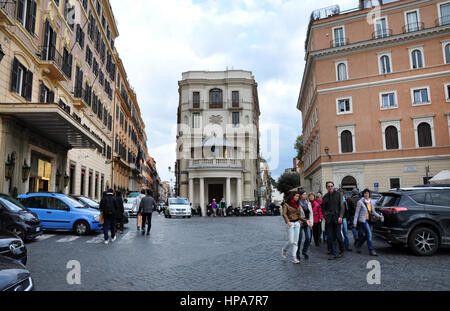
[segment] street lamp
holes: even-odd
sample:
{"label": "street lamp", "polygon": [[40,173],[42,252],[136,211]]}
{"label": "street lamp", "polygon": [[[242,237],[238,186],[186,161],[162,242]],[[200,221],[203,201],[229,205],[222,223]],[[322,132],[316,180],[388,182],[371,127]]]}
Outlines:
{"label": "street lamp", "polygon": [[0,44],[0,63],[1,61],[5,55],[4,50],[3,52],[2,47]]}
{"label": "street lamp", "polygon": [[24,183],[28,178],[30,174],[31,166],[28,166],[26,162],[26,159],[24,159],[24,165],[22,167],[22,179]]}
{"label": "street lamp", "polygon": [[5,178],[9,180],[11,180],[13,175],[15,164],[15,152],[14,152],[10,155],[8,155],[7,160],[7,161],[5,164]]}
{"label": "street lamp", "polygon": [[64,187],[66,188],[68,185],[70,180],[70,176],[65,172],[64,179]]}

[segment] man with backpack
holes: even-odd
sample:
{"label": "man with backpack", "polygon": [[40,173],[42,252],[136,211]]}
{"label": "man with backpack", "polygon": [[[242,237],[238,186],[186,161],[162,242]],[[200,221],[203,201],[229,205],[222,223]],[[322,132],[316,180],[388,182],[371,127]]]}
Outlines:
{"label": "man with backpack", "polygon": [[111,242],[114,242],[116,239],[115,228],[116,230],[116,214],[120,207],[112,189],[108,189],[106,193],[102,198],[99,208],[103,215],[104,221],[103,227],[104,235],[104,244],[109,244],[109,239],[108,235],[110,229],[111,233]]}

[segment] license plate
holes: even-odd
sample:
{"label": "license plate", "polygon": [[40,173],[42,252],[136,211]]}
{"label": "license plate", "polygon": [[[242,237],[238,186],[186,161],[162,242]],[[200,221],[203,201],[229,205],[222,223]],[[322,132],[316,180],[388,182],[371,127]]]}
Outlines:
{"label": "license plate", "polygon": [[36,232],[39,232],[40,231],[40,227],[37,227],[36,230]]}

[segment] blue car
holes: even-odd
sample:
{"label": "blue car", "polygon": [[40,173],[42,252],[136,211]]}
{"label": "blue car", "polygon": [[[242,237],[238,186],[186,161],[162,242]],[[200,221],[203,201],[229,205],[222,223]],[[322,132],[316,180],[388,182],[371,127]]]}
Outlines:
{"label": "blue car", "polygon": [[65,194],[53,193],[32,193],[28,194],[23,194],[18,196],[18,200],[27,208],[38,215],[43,229],[46,230],[55,230],[59,229],[66,230],[72,230],[78,235],[84,235],[90,232],[102,229],[102,224],[99,223],[100,213],[98,210],[87,208],[84,205]]}

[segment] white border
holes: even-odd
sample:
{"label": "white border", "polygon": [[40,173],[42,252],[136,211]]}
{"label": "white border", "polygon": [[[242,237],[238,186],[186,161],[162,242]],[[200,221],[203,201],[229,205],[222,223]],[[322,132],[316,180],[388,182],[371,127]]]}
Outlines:
{"label": "white border", "polygon": [[[351,114],[353,113],[353,109],[352,98],[351,96],[348,97],[336,98],[336,114],[339,115]],[[339,100],[345,100],[348,99],[350,104],[350,111],[342,112],[339,111]]]}
{"label": "white border", "polygon": [[[441,21],[442,16],[441,15],[441,6],[446,4],[450,4],[450,1],[447,1],[443,2],[438,2],[437,5],[438,15],[439,21]],[[441,23],[439,23],[439,26],[442,26]]]}
{"label": "white border", "polygon": [[446,40],[441,41],[442,47],[443,63],[444,64],[450,64],[450,60],[449,62],[446,62],[445,47],[446,45],[450,44],[450,39]]}
{"label": "white border", "polygon": [[[355,127],[354,125],[351,125],[347,126],[337,126],[338,136],[338,142],[339,150],[339,154],[349,154],[354,153],[356,152],[355,137]],[[341,135],[343,131],[347,131],[346,130],[350,131],[352,135],[352,137],[353,151],[344,153],[342,152],[341,139]]]}
{"label": "white border", "polygon": [[[425,57],[423,46],[424,45],[418,45],[420,46],[409,47],[408,50],[409,50],[410,68],[412,70],[416,70],[426,68]],[[413,61],[412,52],[416,50],[420,50],[422,54],[422,59],[423,67],[417,68],[413,68]]]}
{"label": "white border", "polygon": [[[335,67],[336,77],[336,81],[345,81],[349,79],[348,68],[348,60],[346,59],[342,59],[344,60],[339,60],[335,61]],[[339,74],[338,67],[340,64],[344,64],[346,69],[346,79],[339,80]]]}
{"label": "white border", "polygon": [[[398,99],[397,96],[397,91],[395,90],[390,90],[392,91],[388,91],[380,92],[379,95],[379,104],[380,110],[387,110],[394,109],[398,109],[399,105]],[[382,104],[383,104],[382,99],[383,95],[390,94],[390,93],[394,93],[394,98],[396,106],[390,107],[383,107]]]}
{"label": "white border", "polygon": [[[407,18],[407,14],[409,13],[416,12],[417,16],[417,20],[418,26],[419,28],[415,31],[419,31],[422,30],[421,22],[420,17],[420,12],[418,7],[417,9],[415,9],[407,11],[404,12],[405,29],[405,33],[410,33],[410,31],[407,31],[408,22]],[[414,30],[413,32],[415,32]]]}
{"label": "white border", "polygon": [[341,25],[339,26],[333,27],[332,29],[333,43],[333,47],[337,47],[336,44],[335,33],[335,29],[342,28],[343,30],[343,36],[344,44],[342,45],[338,45],[340,46],[338,47],[347,45],[345,31],[345,25]]}
{"label": "white border", "polygon": [[[412,106],[417,106],[430,105],[431,103],[431,98],[430,87],[428,86],[423,86],[421,87],[415,87],[410,89],[411,97]],[[418,90],[422,90],[423,89],[427,89],[428,101],[429,102],[424,102],[417,104],[415,104],[414,99],[414,91]]]}
{"label": "white border", "polygon": [[[382,134],[383,146],[383,150],[386,151],[394,150],[398,150],[402,149],[401,132],[400,122],[399,120],[397,121],[382,121],[381,124]],[[385,131],[389,126],[393,126],[397,129],[398,139],[399,148],[397,149],[387,149],[386,144],[386,140]]]}
{"label": "white border", "polygon": [[[375,39],[380,39],[385,38],[390,36],[389,30],[389,26],[388,17],[386,16],[381,16],[375,19],[374,19],[373,23],[374,27],[374,35]],[[387,32],[387,36],[383,36],[377,37],[377,22],[381,20],[384,19],[386,20],[386,27],[387,27],[385,31]]]}
{"label": "white border", "polygon": [[389,186],[389,189],[394,189],[392,188],[391,187],[391,179],[399,179],[400,187],[401,189],[402,181],[402,177],[400,176],[389,176],[387,179],[388,181],[387,185]]}
{"label": "white border", "polygon": [[419,125],[424,122],[429,124],[431,129],[432,141],[432,145],[427,147],[435,147],[435,143],[434,126],[433,117],[426,117],[422,118],[416,118],[413,120],[414,126],[414,131],[416,148],[428,148],[426,147],[419,147],[418,140],[418,129],[417,131],[418,125]]}
{"label": "white border", "polygon": [[[388,52],[377,53],[379,68],[379,74],[383,75],[388,74],[389,74],[393,73],[392,60],[392,56],[390,51]],[[384,73],[382,71],[382,64],[381,59],[383,56],[387,56],[389,59],[390,72]]]}
{"label": "white border", "polygon": [[444,86],[444,93],[446,102],[450,103],[450,93],[448,89],[448,86],[450,86],[450,81],[449,83],[445,83]]}

